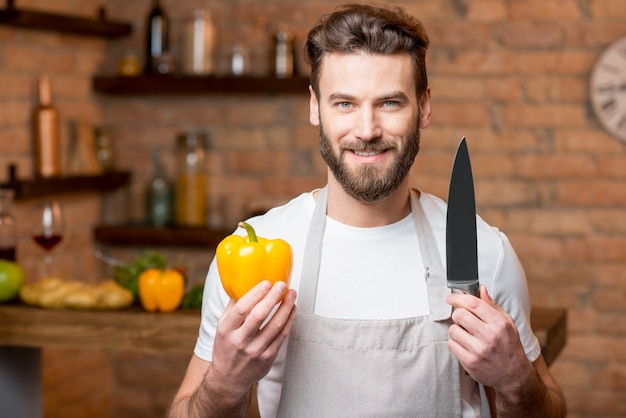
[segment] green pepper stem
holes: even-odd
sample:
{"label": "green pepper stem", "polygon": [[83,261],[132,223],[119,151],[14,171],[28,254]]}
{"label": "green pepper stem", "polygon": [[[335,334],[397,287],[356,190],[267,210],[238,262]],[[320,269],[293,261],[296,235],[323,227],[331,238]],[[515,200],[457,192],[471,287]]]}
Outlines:
{"label": "green pepper stem", "polygon": [[248,235],[249,241],[250,242],[258,242],[258,239],[255,231],[253,227],[249,224],[245,222],[240,222],[239,221],[238,226],[245,229]]}

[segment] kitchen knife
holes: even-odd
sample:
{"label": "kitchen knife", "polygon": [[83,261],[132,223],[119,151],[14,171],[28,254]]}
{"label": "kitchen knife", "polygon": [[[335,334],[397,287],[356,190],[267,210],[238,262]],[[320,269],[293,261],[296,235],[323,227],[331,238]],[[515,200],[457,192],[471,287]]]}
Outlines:
{"label": "kitchen knife", "polygon": [[479,285],[477,253],[476,212],[472,170],[466,140],[463,136],[458,147],[454,162],[450,181],[447,211],[446,240],[447,283],[449,288],[456,289],[477,296]]}
{"label": "kitchen knife", "polygon": [[[453,166],[449,188],[446,230],[446,255],[448,287],[454,289],[477,296],[479,288],[477,245],[476,215],[473,179],[469,154],[465,137],[463,137],[458,147]],[[481,400],[481,417],[495,417],[495,393],[492,388],[487,387],[478,383]]]}

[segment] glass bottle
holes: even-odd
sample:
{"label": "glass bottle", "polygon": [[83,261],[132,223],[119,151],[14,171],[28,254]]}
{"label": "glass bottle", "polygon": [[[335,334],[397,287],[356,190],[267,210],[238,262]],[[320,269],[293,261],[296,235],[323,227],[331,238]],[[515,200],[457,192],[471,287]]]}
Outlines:
{"label": "glass bottle", "polygon": [[273,75],[278,78],[291,78],[294,74],[294,35],[286,26],[281,25],[274,36],[273,61]]}
{"label": "glass bottle", "polygon": [[165,169],[158,154],[155,151],[152,156],[153,175],[148,184],[146,192],[145,208],[146,222],[150,225],[158,227],[163,227],[171,224],[173,220],[173,188],[169,180]]}
{"label": "glass bottle", "polygon": [[35,108],[33,117],[34,131],[35,173],[37,177],[52,177],[60,175],[59,124],[58,117],[58,113],[52,102],[51,82],[48,75],[44,74],[39,77],[39,105]]}
{"label": "glass bottle", "polygon": [[166,62],[161,63],[165,55],[169,54],[169,20],[167,15],[161,6],[159,0],[153,0],[151,9],[147,20],[146,43],[145,66],[144,71],[149,74],[156,72],[169,72],[158,69],[158,66],[162,64],[167,66]]}
{"label": "glass bottle", "polygon": [[9,189],[0,189],[0,259],[16,261],[16,224],[11,212],[11,207],[13,202],[14,194],[13,190]]}
{"label": "glass bottle", "polygon": [[95,128],[94,130],[96,146],[97,157],[100,163],[102,169],[106,172],[113,170],[114,166],[114,157],[112,145],[109,132],[102,128]]}
{"label": "glass bottle", "polygon": [[207,222],[207,184],[205,164],[206,134],[200,132],[182,133],[177,138],[177,174],[175,192],[175,220],[178,225],[187,226],[204,226]]}
{"label": "glass bottle", "polygon": [[183,69],[184,73],[193,75],[204,74],[209,74],[214,72],[213,53],[215,38],[214,29],[211,16],[208,11],[200,10],[196,10],[190,20],[186,23],[184,41],[184,52]]}

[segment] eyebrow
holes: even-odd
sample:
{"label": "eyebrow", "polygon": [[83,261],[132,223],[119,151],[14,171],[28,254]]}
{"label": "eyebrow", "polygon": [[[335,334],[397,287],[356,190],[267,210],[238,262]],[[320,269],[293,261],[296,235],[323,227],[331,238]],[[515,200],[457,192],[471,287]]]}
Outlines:
{"label": "eyebrow", "polygon": [[[387,94],[377,97],[377,101],[397,100],[401,100],[408,101],[409,99],[405,93],[401,91],[394,91],[396,92],[391,92]],[[355,99],[355,96],[344,93],[334,93],[328,96],[328,101],[335,101],[340,100],[350,101]]]}

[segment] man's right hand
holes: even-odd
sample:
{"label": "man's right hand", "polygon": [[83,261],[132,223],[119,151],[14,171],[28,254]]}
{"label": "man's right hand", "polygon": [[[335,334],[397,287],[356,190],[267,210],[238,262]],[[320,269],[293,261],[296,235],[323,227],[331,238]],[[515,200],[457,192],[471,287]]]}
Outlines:
{"label": "man's right hand", "polygon": [[[295,316],[295,307],[296,291],[288,288],[284,282],[277,282],[273,287],[268,280],[258,284],[237,301],[231,300],[227,306],[218,323],[214,345],[212,364],[205,378],[222,385],[222,396],[226,396],[234,402],[247,394],[252,386],[268,373],[276,358],[280,348],[287,337]],[[279,305],[274,313],[274,307]]]}

